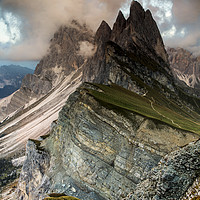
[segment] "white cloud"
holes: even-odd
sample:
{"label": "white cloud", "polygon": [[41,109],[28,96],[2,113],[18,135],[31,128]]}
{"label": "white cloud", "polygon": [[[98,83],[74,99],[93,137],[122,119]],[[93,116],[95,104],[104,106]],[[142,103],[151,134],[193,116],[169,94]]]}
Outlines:
{"label": "white cloud", "polygon": [[7,33],[8,32],[7,27],[7,26],[2,18],[1,20],[0,18],[0,43],[6,43],[10,41],[10,38]]}
{"label": "white cloud", "polygon": [[20,40],[20,31],[19,26],[20,28],[20,22],[17,18],[12,15],[12,13],[8,12],[9,13],[5,13],[0,19],[0,43],[11,43],[13,44]]}
{"label": "white cloud", "polygon": [[163,37],[170,38],[174,37],[177,31],[176,27],[174,25],[168,30],[163,32],[162,35]]}
{"label": "white cloud", "polygon": [[78,54],[82,56],[87,58],[88,57],[92,57],[90,56],[94,55],[95,51],[96,51],[96,47],[92,44],[87,41],[83,41],[79,43],[80,47],[80,50],[79,48]]}
{"label": "white cloud", "polygon": [[158,25],[163,37],[164,41],[167,46],[178,47],[182,47],[192,51],[196,54],[200,54],[200,16],[200,0],[137,0],[143,5],[145,9],[150,9]]}
{"label": "white cloud", "polygon": [[166,22],[167,21],[169,22],[172,18],[172,10],[173,4],[171,0],[138,0],[142,5],[145,9],[150,9],[152,11],[154,16],[156,20],[160,25]]}

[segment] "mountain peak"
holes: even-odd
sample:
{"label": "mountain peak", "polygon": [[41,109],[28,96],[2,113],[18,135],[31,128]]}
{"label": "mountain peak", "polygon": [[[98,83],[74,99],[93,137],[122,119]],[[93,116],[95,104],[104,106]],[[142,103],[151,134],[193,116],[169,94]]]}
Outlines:
{"label": "mountain peak", "polygon": [[95,36],[95,40],[97,43],[102,42],[107,42],[110,38],[112,29],[111,31],[111,29],[109,25],[103,20],[100,25],[97,31]]}
{"label": "mountain peak", "polygon": [[[146,53],[155,60],[160,60],[160,57],[164,62],[168,62],[167,55],[160,32],[155,21],[152,16],[151,12],[149,10],[145,11],[142,7],[137,1],[133,1],[131,5],[129,18],[127,20],[128,34],[131,35],[133,42],[137,44]],[[131,42],[128,44],[132,46]]]}
{"label": "mountain peak", "polygon": [[141,20],[145,18],[145,12],[143,8],[140,3],[136,1],[132,1],[132,3],[130,9],[130,14],[129,18],[134,21],[136,21]]}
{"label": "mountain peak", "polygon": [[112,34],[111,36],[111,40],[116,41],[116,38],[119,37],[120,34],[122,33],[126,26],[126,20],[122,12],[120,11],[119,11],[116,21],[113,26]]}

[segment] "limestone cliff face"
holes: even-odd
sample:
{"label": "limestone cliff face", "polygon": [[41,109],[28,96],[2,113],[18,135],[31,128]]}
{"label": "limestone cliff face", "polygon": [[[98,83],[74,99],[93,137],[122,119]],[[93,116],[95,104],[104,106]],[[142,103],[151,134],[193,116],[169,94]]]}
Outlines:
{"label": "limestone cliff face", "polygon": [[[120,112],[120,108],[115,108],[111,109],[98,101],[87,92],[90,90],[98,90],[95,85],[85,84],[74,93],[70,97],[60,113],[58,121],[54,125],[49,137],[40,142],[29,141],[27,145],[27,159],[24,164],[18,187],[18,199],[43,199],[46,193],[56,192],[74,196],[84,200],[111,199],[122,199],[134,191],[137,186],[145,178],[145,174],[149,173],[151,169],[155,168],[163,156],[190,142],[197,140],[199,137],[195,134],[190,133],[172,128],[164,124],[160,124],[155,121],[129,111]],[[182,160],[186,162],[187,157]],[[182,173],[187,169],[183,169]]]}

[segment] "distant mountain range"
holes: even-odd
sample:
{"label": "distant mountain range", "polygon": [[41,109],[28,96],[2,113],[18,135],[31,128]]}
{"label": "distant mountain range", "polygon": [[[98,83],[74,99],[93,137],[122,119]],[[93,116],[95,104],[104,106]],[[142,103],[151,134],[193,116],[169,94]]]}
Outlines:
{"label": "distant mountain range", "polygon": [[18,65],[11,65],[7,66],[5,65],[0,67],[0,98],[4,98],[4,97],[8,96],[20,88],[22,81],[22,80],[26,74],[32,74],[34,71],[31,69],[24,67],[22,67]]}

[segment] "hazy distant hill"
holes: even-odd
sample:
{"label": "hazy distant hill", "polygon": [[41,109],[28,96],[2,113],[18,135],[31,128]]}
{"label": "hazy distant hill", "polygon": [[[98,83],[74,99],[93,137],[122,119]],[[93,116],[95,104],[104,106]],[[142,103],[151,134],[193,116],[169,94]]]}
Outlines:
{"label": "hazy distant hill", "polygon": [[4,98],[4,97],[8,96],[18,89],[20,88],[22,80],[26,74],[34,73],[33,72],[33,70],[28,68],[23,67],[16,65],[11,65],[7,66],[5,65],[0,67],[0,98]]}

